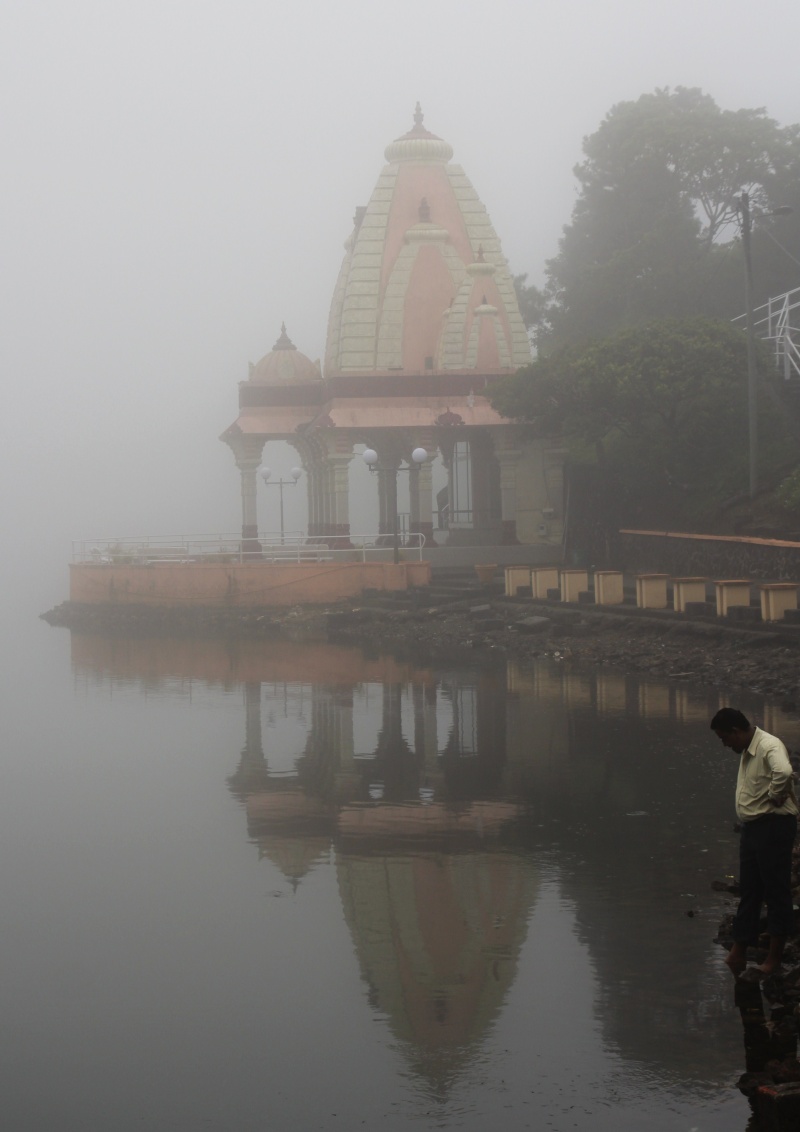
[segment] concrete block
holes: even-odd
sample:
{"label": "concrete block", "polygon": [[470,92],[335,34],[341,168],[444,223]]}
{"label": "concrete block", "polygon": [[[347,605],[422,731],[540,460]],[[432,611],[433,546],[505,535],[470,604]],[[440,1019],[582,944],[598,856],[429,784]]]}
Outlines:
{"label": "concrete block", "polygon": [[715,581],[716,607],[718,616],[729,616],[731,608],[750,607],[750,595],[751,581],[746,579],[727,579]]}
{"label": "concrete block", "polygon": [[507,566],[504,571],[505,575],[505,592],[506,596],[516,596],[520,587],[526,586],[530,588],[531,582],[531,571],[529,566]]}
{"label": "concrete block", "polygon": [[673,585],[673,607],[676,612],[685,612],[686,603],[704,603],[706,599],[706,587],[707,579],[703,577],[674,577],[672,581]]}
{"label": "concrete block", "polygon": [[609,571],[595,571],[594,578],[595,601],[599,605],[621,604],[624,600],[623,587],[623,576],[621,571]]}
{"label": "concrete block", "polygon": [[[531,569],[531,583],[533,590],[533,596],[538,599],[544,599],[550,597],[549,590],[559,588],[559,571],[557,566],[551,567],[535,567]],[[560,599],[560,589],[558,595]]]}
{"label": "concrete block", "polygon": [[797,593],[798,589],[797,583],[786,582],[765,584],[760,586],[761,595],[761,614],[764,621],[779,621],[783,620],[787,612],[797,609],[798,605]]}
{"label": "concrete block", "polygon": [[565,602],[578,602],[578,593],[588,590],[588,572],[584,569],[561,570],[559,575],[561,600]]}
{"label": "concrete block", "polygon": [[636,576],[636,593],[637,607],[645,609],[665,609],[667,605],[667,586],[668,574],[642,574]]}

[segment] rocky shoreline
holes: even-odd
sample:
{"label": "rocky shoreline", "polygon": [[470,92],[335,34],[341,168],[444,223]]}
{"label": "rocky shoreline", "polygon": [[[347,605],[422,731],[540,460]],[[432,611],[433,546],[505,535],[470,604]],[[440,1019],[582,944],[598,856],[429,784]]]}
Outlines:
{"label": "rocky shoreline", "polygon": [[524,662],[544,658],[610,667],[626,673],[655,676],[667,680],[687,680],[710,687],[757,694],[780,702],[790,712],[800,700],[800,635],[794,627],[788,631],[737,627],[672,615],[640,615],[636,609],[611,613],[585,607],[561,607],[556,603],[536,603],[499,599],[461,608],[391,611],[362,608],[329,615],[329,631],[337,640],[374,645],[377,636],[385,649],[430,660],[469,656],[479,660],[508,657]]}
{"label": "rocky shoreline", "polygon": [[562,662],[608,666],[625,673],[685,681],[734,693],[756,694],[780,703],[787,712],[800,705],[800,625],[727,622],[715,618],[640,611],[633,606],[601,607],[505,598],[495,593],[477,590],[465,597],[438,602],[423,590],[401,595],[367,595],[363,600],[322,607],[241,610],[234,607],[199,608],[65,602],[41,616],[50,624],[85,633],[113,633],[135,635],[286,637],[298,640],[326,639],[393,653],[425,663],[469,658],[470,662],[484,664],[510,658],[522,662],[548,658]]}

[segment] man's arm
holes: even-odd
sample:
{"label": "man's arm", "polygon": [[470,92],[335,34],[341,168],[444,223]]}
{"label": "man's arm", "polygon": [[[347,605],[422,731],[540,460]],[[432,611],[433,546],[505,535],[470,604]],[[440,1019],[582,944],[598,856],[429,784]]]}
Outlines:
{"label": "man's arm", "polygon": [[784,803],[789,793],[793,770],[785,746],[779,740],[775,740],[769,747],[765,754],[765,760],[770,772],[770,784],[768,792],[768,800],[774,806],[778,807]]}

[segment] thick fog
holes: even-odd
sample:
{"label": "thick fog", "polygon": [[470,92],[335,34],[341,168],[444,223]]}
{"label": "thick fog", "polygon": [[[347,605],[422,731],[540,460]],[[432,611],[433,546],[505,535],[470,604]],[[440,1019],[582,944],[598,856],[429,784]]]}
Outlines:
{"label": "thick fog", "polygon": [[[700,86],[725,109],[763,106],[782,124],[800,120],[796,61],[800,10],[794,0],[778,0],[767,11],[738,1],[678,0],[536,3],[525,0],[402,0],[301,0],[280,4],[256,0],[7,0],[0,11],[0,97],[2,101],[2,367],[5,395],[2,450],[6,578],[15,605],[39,612],[65,597],[71,538],[235,531],[240,523],[239,480],[231,453],[217,437],[237,416],[237,384],[274,343],[283,320],[297,347],[315,359],[323,353],[329,303],[355,206],[368,202],[388,141],[410,129],[415,101],[421,101],[427,127],[448,140],[491,215],[512,270],[539,282],[575,200],[573,171],[583,141],[615,103],[664,86]],[[262,525],[276,527],[276,499],[262,500]],[[288,450],[269,459],[277,472],[287,473],[295,459]],[[299,518],[288,493],[287,525]]]}

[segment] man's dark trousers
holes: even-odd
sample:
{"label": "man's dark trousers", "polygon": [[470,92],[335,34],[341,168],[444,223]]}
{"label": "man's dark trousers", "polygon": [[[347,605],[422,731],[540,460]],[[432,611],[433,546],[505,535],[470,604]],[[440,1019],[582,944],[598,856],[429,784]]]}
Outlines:
{"label": "man's dark trousers", "polygon": [[764,901],[767,906],[767,931],[771,936],[785,938],[792,933],[793,919],[791,884],[792,851],[797,831],[797,818],[792,815],[768,814],[743,824],[740,840],[740,901],[733,923],[733,939],[745,946],[755,943],[759,934],[761,908]]}

